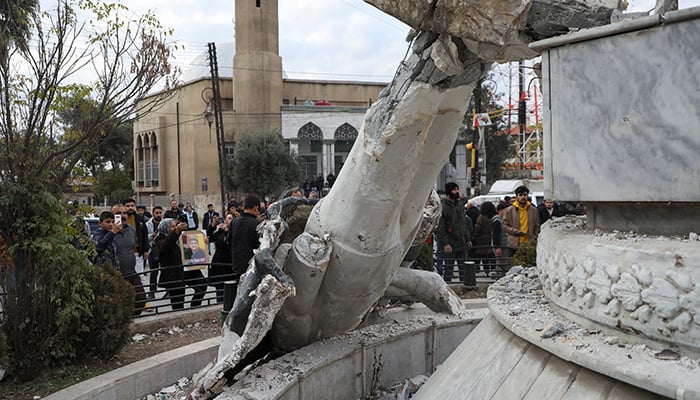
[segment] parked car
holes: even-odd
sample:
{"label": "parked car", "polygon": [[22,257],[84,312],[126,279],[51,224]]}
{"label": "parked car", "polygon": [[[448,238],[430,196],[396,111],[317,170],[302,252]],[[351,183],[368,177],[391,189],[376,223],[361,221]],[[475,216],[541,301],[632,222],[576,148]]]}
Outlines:
{"label": "parked car", "polygon": [[[495,206],[501,201],[502,201],[507,194],[487,194],[485,195],[476,196],[468,200],[471,202],[478,207],[479,207],[483,204],[488,201],[494,203]],[[510,194],[511,198],[515,194]]]}
{"label": "parked car", "polygon": [[98,230],[99,228],[99,218],[97,217],[84,217],[84,219],[86,226],[86,231],[90,237],[92,237],[92,233]]}

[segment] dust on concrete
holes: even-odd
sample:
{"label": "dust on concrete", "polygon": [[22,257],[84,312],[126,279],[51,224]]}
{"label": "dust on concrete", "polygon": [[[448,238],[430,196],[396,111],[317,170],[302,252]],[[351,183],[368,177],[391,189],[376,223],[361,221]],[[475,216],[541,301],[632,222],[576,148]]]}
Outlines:
{"label": "dust on concrete", "polygon": [[[697,355],[676,347],[669,343],[656,342],[637,334],[629,334],[611,329],[587,320],[583,320],[552,305],[544,295],[536,268],[513,267],[506,276],[491,286],[488,293],[489,310],[499,321],[502,325],[510,327],[511,331],[546,350],[583,364],[587,367],[609,375],[609,371],[615,371],[623,366],[627,376],[632,376],[630,383],[654,391],[662,386],[681,388],[695,385],[692,378],[700,371],[700,359]],[[647,381],[655,377],[658,371],[666,371],[664,382],[636,382],[634,377],[645,376]],[[612,240],[621,240],[612,233],[609,237]],[[557,327],[554,331],[550,329],[553,325]]]}

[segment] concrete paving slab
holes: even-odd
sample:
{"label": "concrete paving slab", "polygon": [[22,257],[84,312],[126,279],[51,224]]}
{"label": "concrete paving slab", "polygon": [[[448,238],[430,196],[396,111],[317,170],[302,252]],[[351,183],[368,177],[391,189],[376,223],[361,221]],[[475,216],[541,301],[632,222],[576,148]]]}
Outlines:
{"label": "concrete paving slab", "polygon": [[[419,400],[447,399],[454,400],[511,400],[515,399],[528,400],[580,399],[591,400],[638,400],[659,399],[664,397],[625,383],[557,357],[518,337],[500,324],[489,314],[425,383],[412,399]],[[489,347],[484,345],[485,338],[492,338]]]}
{"label": "concrete paving slab", "polygon": [[505,400],[522,399],[531,388],[537,378],[543,371],[552,356],[548,353],[529,343],[524,357],[528,358],[530,362],[519,362],[510,370],[506,380],[518,379],[521,383],[517,385],[507,385],[502,382],[497,390],[491,398],[494,400]]}

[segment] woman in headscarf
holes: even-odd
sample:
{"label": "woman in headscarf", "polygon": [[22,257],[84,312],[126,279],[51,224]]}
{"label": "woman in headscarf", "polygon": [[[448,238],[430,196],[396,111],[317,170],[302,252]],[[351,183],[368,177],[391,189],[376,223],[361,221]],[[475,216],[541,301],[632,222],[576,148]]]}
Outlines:
{"label": "woman in headscarf", "polygon": [[181,258],[181,253],[178,242],[181,232],[187,230],[187,223],[179,221],[175,219],[167,218],[162,221],[158,226],[158,235],[155,241],[160,253],[160,265],[159,286],[166,288],[166,296],[169,298],[172,309],[180,309],[184,308],[184,302],[186,286],[191,286],[195,292],[192,297],[191,306],[196,307],[200,305],[206,292],[207,286],[206,280],[200,270],[194,270],[184,271]]}
{"label": "woman in headscarf", "polygon": [[495,205],[487,200],[481,205],[474,229],[474,233],[473,238],[474,246],[472,250],[475,256],[477,262],[482,261],[484,270],[488,273],[493,265],[494,252],[493,245],[493,224],[492,219],[497,213]]}

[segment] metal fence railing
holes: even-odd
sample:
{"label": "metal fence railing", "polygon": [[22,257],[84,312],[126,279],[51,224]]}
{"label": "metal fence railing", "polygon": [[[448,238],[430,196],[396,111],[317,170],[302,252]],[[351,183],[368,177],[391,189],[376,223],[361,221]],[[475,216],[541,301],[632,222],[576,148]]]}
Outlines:
{"label": "metal fence railing", "polygon": [[[142,284],[135,286],[137,293],[142,292],[146,303],[142,306],[142,298],[137,297],[135,305],[135,318],[209,306],[219,304],[223,306],[224,296],[224,282],[235,280],[234,274],[212,276],[212,263],[205,264],[180,265],[151,269],[147,268],[143,273],[138,274]],[[184,271],[182,279],[165,282],[159,281],[158,274],[169,269],[183,269]]]}
{"label": "metal fence railing", "polygon": [[493,253],[494,248],[489,246],[476,246],[469,249],[467,256],[463,259],[458,259],[450,257],[445,257],[438,253],[434,254],[435,265],[435,269],[443,278],[447,283],[463,283],[469,286],[469,282],[472,277],[487,278],[497,279],[505,275],[509,268],[510,258],[504,255],[498,257]]}
{"label": "metal fence railing", "polygon": [[[141,284],[135,286],[137,292],[142,292],[144,297],[135,302],[135,318],[209,306],[219,304],[223,307],[224,299],[224,282],[235,281],[237,277],[232,274],[212,276],[212,263],[194,265],[179,265],[154,269],[147,268],[143,273],[138,274]],[[476,256],[478,247],[472,247],[465,259],[459,259],[444,257],[434,254],[434,260],[435,270],[449,283],[463,283],[468,286],[472,277],[497,279],[505,275],[509,267],[509,257],[495,257],[492,251],[488,251],[489,256]],[[165,283],[159,282],[159,273],[171,268],[176,269],[190,268],[190,272],[183,273],[182,279]],[[0,296],[6,296],[4,290],[0,286]],[[3,312],[0,308],[0,319]]]}

